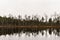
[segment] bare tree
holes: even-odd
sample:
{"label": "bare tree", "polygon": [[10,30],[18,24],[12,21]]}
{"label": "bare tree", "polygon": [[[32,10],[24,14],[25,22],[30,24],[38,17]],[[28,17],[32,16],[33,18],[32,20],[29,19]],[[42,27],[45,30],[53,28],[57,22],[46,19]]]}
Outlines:
{"label": "bare tree", "polygon": [[27,15],[25,15],[25,20],[27,20]]}
{"label": "bare tree", "polygon": [[58,15],[59,16],[55,11],[55,14],[51,16],[53,16],[54,17],[53,22],[56,22],[57,20]]}
{"label": "bare tree", "polygon": [[30,18],[32,17],[28,16],[28,20],[30,20]]}
{"label": "bare tree", "polygon": [[41,22],[44,22],[44,17],[42,17]]}
{"label": "bare tree", "polygon": [[10,16],[8,17],[13,19],[14,18],[12,14],[7,15]]}
{"label": "bare tree", "polygon": [[46,21],[47,22],[48,17],[46,13],[45,15]]}
{"label": "bare tree", "polygon": [[20,19],[22,19],[20,14],[19,16],[18,14],[18,19],[22,20]]}

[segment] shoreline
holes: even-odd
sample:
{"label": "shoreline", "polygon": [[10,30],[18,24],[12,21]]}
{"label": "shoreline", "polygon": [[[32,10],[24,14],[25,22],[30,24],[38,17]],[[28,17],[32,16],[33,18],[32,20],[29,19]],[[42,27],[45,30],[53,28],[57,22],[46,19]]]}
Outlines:
{"label": "shoreline", "polygon": [[55,29],[60,29],[60,26],[19,26],[13,25],[15,26],[9,25],[10,26],[3,25],[5,26],[0,26],[0,28],[4,28],[2,29],[6,28],[9,29],[14,28],[18,28],[22,29],[21,28],[25,29],[29,28],[27,29],[52,29],[50,28]]}

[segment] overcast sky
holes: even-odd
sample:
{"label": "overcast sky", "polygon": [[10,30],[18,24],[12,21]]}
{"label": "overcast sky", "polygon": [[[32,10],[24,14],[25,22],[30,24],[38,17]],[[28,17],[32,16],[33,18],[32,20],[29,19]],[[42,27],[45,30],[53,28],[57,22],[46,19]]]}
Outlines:
{"label": "overcast sky", "polygon": [[4,16],[3,15],[9,16],[7,15],[10,14],[11,14],[16,16],[20,14],[20,15],[24,16],[25,14],[30,15],[44,15],[44,13],[48,15],[49,16],[53,14],[54,14],[55,10],[59,15],[60,11],[60,0],[0,0],[0,15]]}

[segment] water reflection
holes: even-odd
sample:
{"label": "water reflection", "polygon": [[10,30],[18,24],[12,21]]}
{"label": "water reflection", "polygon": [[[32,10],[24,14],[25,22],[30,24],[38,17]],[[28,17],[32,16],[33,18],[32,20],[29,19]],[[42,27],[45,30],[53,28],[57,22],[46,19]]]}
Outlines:
{"label": "water reflection", "polygon": [[37,32],[26,32],[24,33],[28,36],[30,36],[31,33],[33,36],[36,36],[40,34],[43,36],[46,35],[44,36],[51,35],[52,35],[52,33],[57,36],[60,36],[60,29],[49,29],[45,30],[41,30]]}
{"label": "water reflection", "polygon": [[[40,30],[37,32],[33,31],[35,32],[31,31],[21,31],[17,33],[12,33],[8,34],[4,35],[6,34],[0,36],[0,40],[41,40],[39,39],[44,40],[59,40],[60,36],[59,38],[60,34],[60,30],[58,29],[47,29],[45,30]],[[56,36],[57,36],[57,37],[56,38]]]}
{"label": "water reflection", "polygon": [[60,30],[58,29],[52,29],[54,30],[50,29],[46,29],[48,30],[41,30],[37,32],[33,32],[27,31],[20,31],[22,32],[16,34],[19,34],[20,37],[24,32],[25,35],[30,37],[30,34],[34,36],[36,36],[40,34],[43,36],[46,35],[44,36],[51,35],[52,35],[52,33],[57,36],[60,36]]}
{"label": "water reflection", "polygon": [[11,35],[13,35],[15,32],[15,34],[19,34],[20,37],[23,33],[27,36],[30,36],[30,34],[34,36],[36,36],[40,34],[43,36],[45,35],[46,37],[49,33],[49,35],[52,35],[52,31],[54,35],[59,36],[60,36],[60,29],[49,29],[41,30],[35,29],[37,30],[33,29],[32,30],[30,29],[8,29],[10,30],[4,29],[0,29],[0,35],[8,35],[6,34]]}

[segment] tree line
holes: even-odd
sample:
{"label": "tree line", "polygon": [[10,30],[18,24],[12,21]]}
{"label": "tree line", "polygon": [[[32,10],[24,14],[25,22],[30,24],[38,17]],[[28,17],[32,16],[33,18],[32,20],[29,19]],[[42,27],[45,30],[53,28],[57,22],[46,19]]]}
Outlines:
{"label": "tree line", "polygon": [[31,16],[29,16],[25,15],[25,19],[23,19],[21,15],[18,15],[18,18],[13,17],[10,15],[9,17],[3,16],[5,17],[0,16],[0,25],[10,25],[23,26],[35,26],[33,25],[40,26],[46,26],[44,25],[51,26],[60,25],[60,16],[57,17],[53,16],[56,18],[52,18],[52,17],[48,19],[47,18],[48,16],[47,15],[44,17],[39,18],[41,17],[38,18],[37,16],[33,16],[31,19]]}

